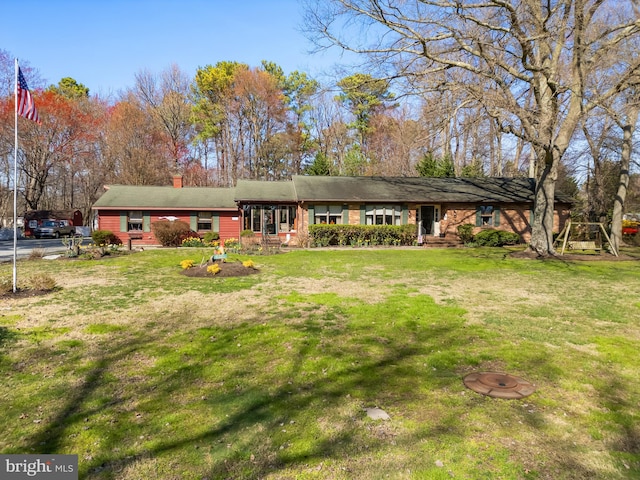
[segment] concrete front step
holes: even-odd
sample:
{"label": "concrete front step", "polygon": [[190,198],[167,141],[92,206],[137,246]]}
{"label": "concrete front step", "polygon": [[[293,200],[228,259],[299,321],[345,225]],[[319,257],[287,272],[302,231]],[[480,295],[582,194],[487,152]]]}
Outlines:
{"label": "concrete front step", "polygon": [[423,238],[423,247],[438,248],[454,248],[461,247],[465,244],[458,238],[454,237],[433,237],[427,236]]}

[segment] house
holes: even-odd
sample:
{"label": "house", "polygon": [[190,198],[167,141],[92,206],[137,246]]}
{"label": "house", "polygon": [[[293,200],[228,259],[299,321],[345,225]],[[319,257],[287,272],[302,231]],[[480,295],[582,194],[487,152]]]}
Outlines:
{"label": "house", "polygon": [[[493,228],[516,232],[525,242],[530,239],[535,180],[526,178],[451,178],[294,176],[291,181],[284,182],[238,181],[235,191],[235,200],[242,207],[244,228],[253,230],[255,234],[279,235],[287,243],[297,232],[306,232],[310,224],[326,223],[331,224],[391,225],[416,224],[419,243],[426,243],[429,237],[457,237],[457,226],[468,223],[474,224],[474,233],[487,228]],[[563,227],[570,214],[571,200],[561,195],[557,195],[554,223],[557,232]]]}
{"label": "house", "polygon": [[[469,223],[474,225],[475,233],[488,227],[515,232],[525,241],[530,239],[535,181],[527,178],[461,178],[293,176],[291,180],[270,182],[253,180],[239,180],[235,188],[195,187],[182,188],[181,177],[174,178],[174,187],[111,186],[92,208],[97,213],[99,229],[111,230],[125,242],[132,238],[142,244],[157,244],[149,226],[155,221],[169,217],[184,220],[196,231],[201,234],[211,231],[219,232],[221,239],[238,238],[243,230],[250,230],[258,237],[277,237],[281,243],[295,245],[299,236],[305,234],[310,224],[415,225],[420,244],[434,237],[457,238],[457,226]],[[558,232],[569,217],[571,200],[559,194],[556,200],[554,224]]]}
{"label": "house", "polygon": [[173,186],[134,186],[114,185],[105,187],[106,191],[95,203],[92,208],[97,218],[98,229],[111,231],[126,245],[159,245],[151,229],[152,223],[162,220],[181,220],[190,225],[191,229],[203,235],[209,232],[218,232],[222,239],[239,238],[241,221],[239,208],[234,202],[233,188],[192,187],[183,188],[182,177],[177,175],[173,180]]}

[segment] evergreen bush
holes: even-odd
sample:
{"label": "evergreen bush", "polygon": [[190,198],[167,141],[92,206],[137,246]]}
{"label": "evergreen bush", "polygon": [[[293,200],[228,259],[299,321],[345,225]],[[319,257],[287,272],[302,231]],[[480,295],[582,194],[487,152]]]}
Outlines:
{"label": "evergreen bush", "polygon": [[96,230],[91,233],[92,240],[95,245],[122,245],[122,241],[110,230]]}
{"label": "evergreen bush", "polygon": [[218,232],[208,232],[204,235],[203,239],[206,244],[213,244],[213,242],[217,241],[221,238]]}
{"label": "evergreen bush", "polygon": [[329,224],[315,224],[309,226],[309,234],[312,238],[311,245],[321,247],[334,245],[339,246],[345,246],[349,245],[354,246],[380,245],[389,246],[405,246],[414,245],[417,240],[416,225],[403,225],[399,226],[385,225],[351,225]]}
{"label": "evergreen bush", "polygon": [[460,239],[465,245],[473,241],[474,236],[473,233],[474,225],[469,223],[465,224],[457,226],[457,232]]}
{"label": "evergreen bush", "polygon": [[474,243],[478,246],[496,246],[515,245],[520,243],[520,236],[516,233],[492,229],[488,229],[477,233],[474,237]]}

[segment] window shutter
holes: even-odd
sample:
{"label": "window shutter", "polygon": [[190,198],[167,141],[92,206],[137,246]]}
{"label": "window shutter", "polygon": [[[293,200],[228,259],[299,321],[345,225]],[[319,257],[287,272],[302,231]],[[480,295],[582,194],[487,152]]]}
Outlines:
{"label": "window shutter", "polygon": [[402,207],[402,225],[406,225],[408,222],[409,213],[408,206],[405,204],[403,204]]}
{"label": "window shutter", "polygon": [[348,205],[343,205],[342,210],[342,223],[346,225],[347,224],[349,224],[349,210]]}
{"label": "window shutter", "polygon": [[500,225],[500,210],[499,208],[495,208],[494,211],[494,225],[495,227],[499,227]]}
{"label": "window shutter", "polygon": [[530,212],[529,219],[530,225],[532,225],[534,221],[534,210],[535,209],[531,208],[529,214]]}
{"label": "window shutter", "polygon": [[128,212],[122,211],[120,213],[120,231],[125,233],[128,229],[128,224],[127,226],[128,220]]}
{"label": "window shutter", "polygon": [[482,226],[481,209],[480,205],[476,206],[476,226]]}
{"label": "window shutter", "polygon": [[212,216],[212,231],[215,232],[220,232],[220,218],[219,213],[213,211]]}
{"label": "window shutter", "polygon": [[148,212],[143,212],[143,231],[145,232],[149,232],[151,231],[150,220],[150,212],[146,211]]}
{"label": "window shutter", "polygon": [[191,211],[193,212],[190,212],[190,228],[192,231],[196,231],[198,230],[197,225],[198,218],[198,214],[199,213]]}
{"label": "window shutter", "polygon": [[309,205],[308,208],[308,216],[309,214],[308,224],[311,225],[315,223],[315,209],[313,205]]}
{"label": "window shutter", "polygon": [[366,223],[366,205],[362,204],[360,206],[360,224],[363,225]]}

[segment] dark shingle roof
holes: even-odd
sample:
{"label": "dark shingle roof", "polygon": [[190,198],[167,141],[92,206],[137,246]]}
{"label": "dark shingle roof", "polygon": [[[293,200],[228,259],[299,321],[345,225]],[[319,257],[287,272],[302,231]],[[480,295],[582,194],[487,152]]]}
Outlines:
{"label": "dark shingle roof", "polygon": [[297,199],[302,201],[351,202],[392,202],[437,203],[448,202],[495,203],[529,202],[533,201],[535,181],[527,178],[436,178],[414,177],[332,177],[310,176],[293,176]]}
{"label": "dark shingle roof", "polygon": [[228,209],[237,210],[232,188],[187,187],[183,188],[176,188],[169,186],[135,186],[113,185],[96,201],[93,208],[110,209],[108,208],[135,209]]}
{"label": "dark shingle roof", "polygon": [[274,181],[238,180],[235,190],[235,200],[245,202],[271,202],[275,203],[282,202],[297,202],[296,192],[293,181]]}
{"label": "dark shingle roof", "polygon": [[[291,181],[271,181],[239,180],[235,188],[209,187],[190,187],[182,188],[150,186],[133,186],[115,185],[110,187],[94,205],[93,209],[201,209],[205,210],[224,209],[237,210],[237,203],[285,203],[308,202],[432,203],[532,203],[534,198],[535,180],[526,178],[436,178],[414,177],[351,177],[329,176],[294,176]],[[556,202],[570,204],[572,199],[557,193]]]}

